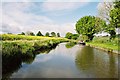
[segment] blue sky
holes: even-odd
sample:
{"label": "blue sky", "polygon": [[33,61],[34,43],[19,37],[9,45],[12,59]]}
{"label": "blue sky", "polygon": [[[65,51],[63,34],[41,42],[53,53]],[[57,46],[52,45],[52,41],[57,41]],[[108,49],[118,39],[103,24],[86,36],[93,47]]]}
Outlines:
{"label": "blue sky", "polygon": [[27,32],[27,31],[31,31],[35,33],[38,33],[36,32],[41,31],[44,35],[47,32],[53,32],[51,31],[58,32],[63,36],[65,36],[65,33],[69,32],[76,33],[75,28],[75,24],[77,20],[84,16],[89,15],[97,16],[98,14],[97,5],[98,7],[99,2],[89,2],[85,1],[87,2],[4,2],[2,5],[2,23],[2,32],[0,33],[9,33],[7,32],[14,33],[21,33],[22,31]]}

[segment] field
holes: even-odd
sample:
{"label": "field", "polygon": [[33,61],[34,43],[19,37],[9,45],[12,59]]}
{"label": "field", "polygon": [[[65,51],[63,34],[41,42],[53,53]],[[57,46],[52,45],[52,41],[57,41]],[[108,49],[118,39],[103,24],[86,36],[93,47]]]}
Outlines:
{"label": "field", "polygon": [[4,35],[0,35],[1,42],[0,45],[2,45],[2,48],[1,49],[3,54],[14,54],[19,53],[19,52],[23,54],[30,53],[35,52],[33,51],[39,50],[48,49],[53,47],[62,42],[68,42],[72,40],[70,40],[65,38],[55,37],[51,37],[37,36],[30,36],[20,35],[6,34],[2,34]]}
{"label": "field", "polygon": [[89,45],[93,47],[102,48],[100,49],[107,50],[109,52],[114,52],[112,51],[118,52],[118,49],[120,52],[119,46],[118,48],[119,43],[119,39],[118,41],[119,38],[115,38],[114,40],[109,40],[109,37],[96,37],[92,40],[94,41],[88,42],[87,41],[87,45]]}

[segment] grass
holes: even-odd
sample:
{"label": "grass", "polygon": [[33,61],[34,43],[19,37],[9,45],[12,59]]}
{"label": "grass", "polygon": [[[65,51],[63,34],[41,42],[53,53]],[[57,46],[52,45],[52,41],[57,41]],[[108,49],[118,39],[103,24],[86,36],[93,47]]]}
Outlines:
{"label": "grass", "polygon": [[[45,37],[45,36],[27,36],[27,35],[15,35],[15,34],[0,34],[0,40],[7,41],[7,40],[10,40],[10,41],[15,41],[15,40],[47,40],[47,39],[56,39],[56,37]],[[60,37],[57,37],[57,39],[63,39],[63,38]],[[65,39],[65,38],[64,39]]]}
{"label": "grass", "polygon": [[109,51],[107,52],[118,51],[119,50],[120,52],[120,49],[118,47],[119,43],[118,45],[119,41],[118,38],[116,38],[113,40],[109,40],[109,37],[96,37],[92,40],[94,41],[88,42],[87,41],[87,45],[93,46],[94,47],[98,47],[102,49]]}
{"label": "grass", "polygon": [[74,40],[70,40],[65,38],[55,37],[51,37],[37,36],[29,36],[21,35],[7,34],[2,34],[4,35],[0,35],[0,39],[2,40],[0,43],[1,46],[2,44],[2,54],[8,54],[6,55],[10,54],[8,55],[19,53],[25,54],[32,53],[37,50],[39,50],[48,49],[53,47],[62,42],[67,42],[72,41]]}

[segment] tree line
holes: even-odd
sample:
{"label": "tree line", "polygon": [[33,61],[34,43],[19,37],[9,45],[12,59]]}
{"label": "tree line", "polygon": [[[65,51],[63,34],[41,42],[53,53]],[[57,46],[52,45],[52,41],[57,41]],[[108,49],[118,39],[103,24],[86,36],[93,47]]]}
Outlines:
{"label": "tree line", "polygon": [[30,31],[26,32],[27,33],[23,32],[20,34],[17,35],[25,35],[36,36],[40,36],[53,37],[60,37],[60,33],[50,32],[52,33],[46,32],[46,34],[44,35],[40,32],[42,31],[37,31],[39,32],[35,35],[36,34]]}

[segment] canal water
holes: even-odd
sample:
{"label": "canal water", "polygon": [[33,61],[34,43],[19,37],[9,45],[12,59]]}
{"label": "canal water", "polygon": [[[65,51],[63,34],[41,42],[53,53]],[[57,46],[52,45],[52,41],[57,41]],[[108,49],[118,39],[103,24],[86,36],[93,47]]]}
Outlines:
{"label": "canal water", "polygon": [[3,61],[3,77],[6,78],[118,78],[118,55],[116,54],[108,53],[91,47],[79,45],[76,45],[72,47],[67,47],[66,43],[61,43],[55,48],[51,50],[38,51],[37,54],[38,55],[33,55],[31,58],[27,59],[29,57],[26,57],[26,59],[22,60],[19,58],[20,55],[14,57],[13,55],[11,58],[6,60],[6,57]]}

